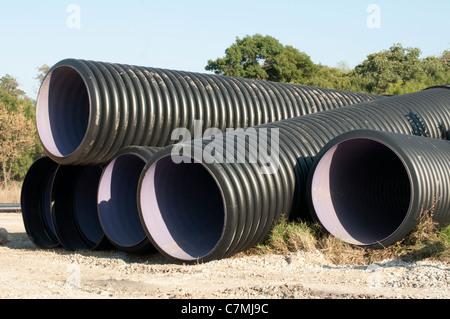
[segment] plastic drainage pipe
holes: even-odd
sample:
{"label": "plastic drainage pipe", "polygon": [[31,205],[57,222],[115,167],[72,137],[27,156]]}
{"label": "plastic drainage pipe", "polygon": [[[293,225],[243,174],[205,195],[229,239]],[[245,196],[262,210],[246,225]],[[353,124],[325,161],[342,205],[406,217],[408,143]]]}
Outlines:
{"label": "plastic drainage pipe", "polygon": [[55,172],[59,165],[53,161],[48,157],[44,156],[36,160],[29,168],[23,182],[21,190],[21,200],[22,216],[26,232],[31,241],[39,247],[47,249],[55,248],[61,245],[56,235],[51,219],[51,194],[50,192]]}
{"label": "plastic drainage pipe", "polygon": [[[233,221],[228,221],[225,212],[225,197],[233,195],[222,188],[222,183],[227,183],[224,179],[216,180],[208,167],[201,164],[174,164],[167,148],[160,159],[146,171],[145,176],[139,180],[138,200],[139,212],[144,227],[155,247],[159,248],[162,254],[177,261],[194,262],[205,257],[211,253],[224,235],[223,230],[226,224],[233,223],[232,228],[237,226]],[[217,257],[221,256],[222,252]]]}
{"label": "plastic drainage pipe", "polygon": [[384,132],[364,130],[358,130],[343,134],[329,142],[320,153],[312,169],[308,185],[310,190],[309,201],[313,214],[329,233],[351,244],[376,248],[382,248],[398,242],[408,235],[418,223],[423,213],[428,211],[436,222],[442,225],[450,223],[450,145],[449,141]]}
{"label": "plastic drainage pipe", "polygon": [[129,147],[122,150],[118,155],[104,170],[98,188],[98,209],[100,222],[105,234],[113,245],[117,248],[128,253],[133,253],[140,254],[157,252],[147,237],[140,220],[137,207],[137,191],[139,178],[143,169],[146,164],[159,150],[158,148],[136,147]]}
{"label": "plastic drainage pipe", "polygon": [[[327,111],[259,126],[242,131],[228,133],[168,147],[155,155],[145,167],[140,178],[138,193],[138,207],[144,229],[154,246],[165,256],[181,263],[204,262],[227,257],[249,248],[263,240],[283,215],[289,218],[310,218],[307,202],[307,181],[314,159],[328,142],[343,133],[358,129],[368,129],[442,138],[442,128],[450,129],[450,90],[441,87],[432,89]],[[263,144],[267,144],[267,153],[260,150]]]}
{"label": "plastic drainage pipe", "polygon": [[195,120],[201,121],[202,133],[208,128],[216,128],[224,132],[228,128],[244,128],[357,103],[386,98],[381,96],[310,87],[204,74],[71,59],[66,59],[54,65],[44,79],[37,98],[36,114],[37,130],[42,144],[48,156],[58,163],[64,165],[95,165],[107,163],[122,149],[128,146],[141,146],[164,147],[173,143],[171,134],[177,128],[187,128],[193,136]]}
{"label": "plastic drainage pipe", "polygon": [[64,248],[71,251],[86,251],[107,249],[113,246],[111,246],[100,225],[97,208],[97,194],[98,186],[102,172],[102,166],[64,166],[60,165],[55,174],[51,191],[51,197],[53,202],[52,219],[56,234]]}

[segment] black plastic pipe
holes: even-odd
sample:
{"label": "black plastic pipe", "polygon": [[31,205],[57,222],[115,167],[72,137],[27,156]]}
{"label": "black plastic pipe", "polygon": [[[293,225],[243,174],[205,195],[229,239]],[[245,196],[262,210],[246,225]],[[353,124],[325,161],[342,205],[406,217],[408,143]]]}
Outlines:
{"label": "black plastic pipe", "polygon": [[405,238],[418,224],[424,213],[429,213],[435,221],[442,226],[450,223],[450,141],[411,136],[396,133],[365,130],[359,130],[345,133],[330,141],[319,154],[310,174],[309,185],[309,201],[313,215],[324,227],[331,234],[350,244],[374,248],[382,248],[393,244]]}
{"label": "black plastic pipe", "polygon": [[47,249],[55,248],[60,246],[60,242],[56,235],[51,218],[51,188],[55,172],[59,165],[46,156],[36,159],[29,168],[23,182],[21,190],[21,202],[22,216],[26,232],[31,241],[36,245],[42,248]]}
{"label": "black plastic pipe", "polygon": [[352,104],[385,98],[381,96],[302,86],[213,75],[72,59],[66,59],[54,65],[44,79],[37,98],[36,114],[37,130],[43,146],[48,156],[58,163],[64,165],[95,165],[108,163],[122,149],[128,146],[141,146],[164,147],[177,142],[171,135],[175,128],[186,128],[194,135],[194,120],[202,121],[202,133],[208,128],[216,128],[224,132],[228,128],[245,128]]}
{"label": "black plastic pipe", "polygon": [[[450,125],[450,89],[442,87],[432,89],[308,115],[259,126],[233,135],[235,142],[226,144],[230,133],[168,147],[154,156],[144,169],[139,183],[138,208],[144,228],[150,240],[161,253],[177,262],[197,262],[225,258],[242,251],[262,241],[283,215],[290,218],[310,218],[306,197],[308,175],[315,157],[330,140],[343,133],[357,129],[369,129],[438,138],[442,138],[443,127],[447,132]],[[278,148],[278,155],[272,159],[272,168],[277,168],[273,174],[267,174],[266,169],[272,158],[263,152],[257,156],[257,163],[250,160],[257,152],[258,143],[252,143],[250,137],[257,140],[266,133],[269,147]],[[182,149],[184,163],[176,164],[173,155]],[[212,154],[216,161],[204,161],[205,153]],[[227,156],[235,161],[222,161]]]}
{"label": "black plastic pipe", "polygon": [[137,188],[140,175],[144,167],[150,160],[160,149],[147,147],[127,147],[119,152],[116,158],[107,165],[104,170],[98,186],[98,212],[101,225],[105,234],[113,245],[117,248],[128,253],[139,254],[155,253],[157,252],[148,239],[140,221],[137,205]]}
{"label": "black plastic pipe", "polygon": [[112,247],[109,241],[105,235],[100,224],[97,207],[97,191],[103,168],[100,166],[82,166],[60,165],[56,171],[51,189],[51,196],[53,204],[51,215],[56,234],[60,242],[64,248],[70,251],[81,251],[104,250]]}

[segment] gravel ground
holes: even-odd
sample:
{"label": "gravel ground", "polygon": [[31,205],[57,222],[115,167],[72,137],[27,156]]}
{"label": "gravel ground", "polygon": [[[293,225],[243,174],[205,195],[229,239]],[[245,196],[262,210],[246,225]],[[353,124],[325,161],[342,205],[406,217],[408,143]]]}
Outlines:
{"label": "gravel ground", "polygon": [[367,266],[357,265],[335,265],[329,262],[319,252],[301,252],[284,255],[248,256],[195,265],[179,265],[170,263],[160,255],[144,256],[132,256],[119,251],[71,253],[62,249],[48,250],[40,250],[27,238],[20,213],[0,214],[0,228],[4,228],[8,233],[8,241],[0,245],[0,299],[269,299],[450,299],[450,263],[436,262],[427,260],[411,263],[404,262],[400,260],[388,260]]}

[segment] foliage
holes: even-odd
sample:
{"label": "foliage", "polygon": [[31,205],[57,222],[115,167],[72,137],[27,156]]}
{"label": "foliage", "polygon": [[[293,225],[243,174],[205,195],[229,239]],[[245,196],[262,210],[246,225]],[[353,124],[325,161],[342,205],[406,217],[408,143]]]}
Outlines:
{"label": "foliage", "polygon": [[360,80],[363,89],[369,92],[377,94],[402,94],[420,90],[433,85],[450,83],[450,65],[445,57],[445,51],[441,57],[429,57],[421,59],[421,50],[417,48],[403,48],[401,44],[396,44],[388,50],[369,55],[366,60],[355,68],[354,72],[354,76]]}
{"label": "foliage", "polygon": [[355,84],[350,72],[345,72],[340,69],[321,65],[318,65],[316,72],[307,80],[296,84],[310,85],[309,86],[328,88],[351,91],[363,91]]}
{"label": "foliage", "polygon": [[311,225],[305,222],[300,221],[298,222],[289,222],[286,218],[282,218],[273,229],[270,236],[267,238],[266,242],[257,246],[256,249],[265,253],[288,253],[302,250],[309,251],[315,250],[317,243],[317,229],[316,225]]}
{"label": "foliage", "polygon": [[416,260],[429,259],[444,261],[450,261],[450,225],[440,227],[433,221],[432,216],[433,209],[423,213],[419,223],[415,229],[401,241],[383,249],[370,249],[349,244],[330,234],[318,223],[299,221],[290,221],[283,219],[274,227],[265,241],[243,253],[244,255],[277,254],[286,254],[301,251],[322,253],[326,259],[336,264],[369,264],[388,259]]}
{"label": "foliage", "polygon": [[15,78],[8,74],[6,75],[0,79],[0,91],[2,91],[7,94],[13,97],[19,98],[25,96],[25,92],[19,89],[18,88],[19,84]]}
{"label": "foliage", "polygon": [[19,85],[16,79],[9,75],[0,78],[0,177],[4,188],[11,180],[16,180],[20,181],[25,175],[29,167],[35,159],[44,153],[38,137],[35,126],[35,102],[26,96],[24,92],[18,88]]}
{"label": "foliage", "polygon": [[242,39],[237,38],[235,43],[226,50],[224,58],[219,58],[214,61],[209,59],[206,69],[221,75],[231,76],[287,83],[291,83],[310,77],[314,71],[315,67],[310,57],[291,46],[284,46],[276,39],[270,36],[264,36],[257,34],[253,36],[247,36]]}
{"label": "foliage", "polygon": [[43,65],[39,67],[36,69],[38,72],[37,76],[34,78],[40,83],[42,83],[43,82],[45,77],[49,71],[50,70],[50,66],[46,65],[48,64],[43,64]]}
{"label": "foliage", "polygon": [[24,156],[30,148],[32,148],[34,144],[34,125],[32,121],[26,118],[22,112],[11,112],[0,102],[0,166],[2,171],[3,181],[3,187],[6,188],[11,178],[13,167],[16,161]]}
{"label": "foliage", "polygon": [[421,58],[422,53],[419,48],[405,48],[400,44],[395,44],[387,50],[369,55],[363,62],[351,70],[343,60],[339,63],[337,68],[314,64],[308,55],[288,45],[284,46],[273,37],[258,34],[238,39],[225,52],[225,57],[214,60],[209,60],[205,69],[223,75],[304,85],[343,90],[380,94],[396,95],[419,91],[431,86],[450,83],[450,50],[444,51],[440,57],[431,57]]}

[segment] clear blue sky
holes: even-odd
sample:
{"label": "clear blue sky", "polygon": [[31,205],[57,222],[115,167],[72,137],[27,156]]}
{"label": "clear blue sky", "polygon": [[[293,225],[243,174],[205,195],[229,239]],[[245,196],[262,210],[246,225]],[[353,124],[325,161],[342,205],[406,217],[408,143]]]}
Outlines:
{"label": "clear blue sky", "polygon": [[[439,55],[446,49],[450,49],[450,0],[342,0],[338,1],[324,0],[277,0],[241,1],[231,0],[216,1],[196,0],[130,0],[126,1],[66,0],[42,1],[10,0],[0,2],[0,30],[1,40],[0,77],[9,74],[17,78],[23,90],[34,99],[37,91],[36,68],[44,64],[52,65],[61,60],[69,57],[190,71],[203,72],[208,60],[224,56],[225,49],[233,43],[236,38],[257,33],[273,36],[286,45],[291,45],[308,54],[315,63],[333,66],[344,60],[351,68],[364,60],[368,54],[387,49],[395,43],[400,43],[406,47],[419,47],[425,56]],[[380,10],[380,28],[369,28],[366,21],[374,12],[366,12],[370,4],[376,4]],[[71,3],[77,5],[80,10],[79,20],[81,28],[70,28],[66,21],[75,12],[66,12]]]}

